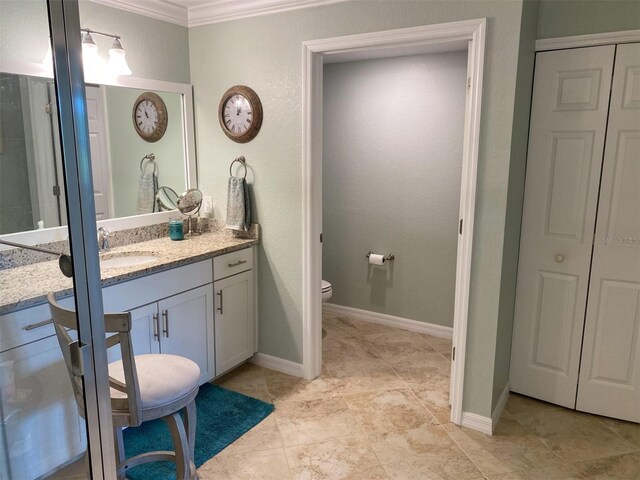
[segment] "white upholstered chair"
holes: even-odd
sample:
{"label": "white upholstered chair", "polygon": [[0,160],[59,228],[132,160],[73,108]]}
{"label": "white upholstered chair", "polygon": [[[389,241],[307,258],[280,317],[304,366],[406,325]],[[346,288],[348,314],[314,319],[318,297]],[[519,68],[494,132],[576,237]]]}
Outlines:
{"label": "white upholstered chair", "polygon": [[[180,356],[161,354],[154,354],[134,356],[131,339],[131,313],[111,313],[104,316],[106,333],[114,334],[106,338],[107,348],[119,345],[121,350],[121,360],[109,364],[109,379],[116,454],[118,465],[118,478],[124,479],[128,469],[144,463],[156,461],[172,461],[176,463],[176,478],[182,480],[192,480],[197,478],[194,457],[196,418],[195,400],[199,387],[200,369],[193,361]],[[125,459],[122,431],[124,427],[137,426],[146,421],[161,418],[167,423],[172,436],[175,451],[158,451],[146,453]],[[82,376],[73,366],[71,360],[73,339],[69,331],[78,329],[75,312],[61,307],[56,301],[54,294],[50,292],[48,299],[56,333],[69,373],[80,415],[84,417],[84,409]],[[179,414],[184,409],[184,416]]]}

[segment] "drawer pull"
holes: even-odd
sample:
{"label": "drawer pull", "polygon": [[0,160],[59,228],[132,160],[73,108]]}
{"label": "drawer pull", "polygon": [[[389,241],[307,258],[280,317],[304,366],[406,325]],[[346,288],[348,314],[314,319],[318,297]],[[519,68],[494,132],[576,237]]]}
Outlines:
{"label": "drawer pull", "polygon": [[28,326],[23,327],[23,330],[28,331],[36,329],[53,323],[53,319],[43,321],[39,322],[27,325]]}
{"label": "drawer pull", "polygon": [[229,263],[228,266],[230,268],[234,267],[247,263],[247,261],[245,260],[240,260],[234,263]]}
{"label": "drawer pull", "polygon": [[219,307],[215,310],[219,311],[220,314],[223,314],[223,290],[221,290],[215,294],[219,296]]}

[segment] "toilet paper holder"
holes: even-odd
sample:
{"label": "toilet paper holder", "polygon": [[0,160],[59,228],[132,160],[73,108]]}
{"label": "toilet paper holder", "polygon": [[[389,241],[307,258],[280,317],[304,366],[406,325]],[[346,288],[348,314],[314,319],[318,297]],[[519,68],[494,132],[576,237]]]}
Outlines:
{"label": "toilet paper holder", "polygon": [[[385,256],[384,255],[384,260],[387,261],[389,261],[394,260],[395,256],[394,254],[389,254]],[[366,258],[369,258],[372,253],[374,252],[370,251],[366,254]]]}

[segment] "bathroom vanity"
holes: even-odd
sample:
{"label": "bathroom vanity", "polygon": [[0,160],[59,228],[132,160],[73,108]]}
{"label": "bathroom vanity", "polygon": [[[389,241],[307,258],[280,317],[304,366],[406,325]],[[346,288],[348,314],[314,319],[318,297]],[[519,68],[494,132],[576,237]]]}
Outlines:
{"label": "bathroom vanity", "polygon": [[[172,242],[165,237],[116,248],[103,256],[102,275],[104,311],[108,312],[129,311],[133,318],[132,336],[135,354],[164,353],[184,356],[197,363],[201,371],[201,384],[209,381],[244,362],[257,351],[256,251],[257,239],[238,239],[218,232],[205,234],[182,242]],[[10,453],[11,469],[25,479],[37,478],[82,455],[85,445],[83,421],[79,416],[45,297],[48,291],[57,291],[62,305],[73,309],[71,282],[56,271],[55,262],[41,262],[3,271],[2,291],[0,295],[0,365],[3,381],[2,416],[5,420],[2,439]],[[152,260],[137,264],[127,264],[126,258],[140,258],[142,253]],[[109,350],[109,362],[119,359],[118,347]],[[111,258],[126,259],[121,262],[109,262]]]}

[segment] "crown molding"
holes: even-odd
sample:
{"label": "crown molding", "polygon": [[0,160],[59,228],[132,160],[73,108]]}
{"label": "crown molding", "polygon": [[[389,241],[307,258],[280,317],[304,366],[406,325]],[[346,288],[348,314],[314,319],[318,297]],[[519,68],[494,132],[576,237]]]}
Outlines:
{"label": "crown molding", "polygon": [[90,0],[94,2],[134,13],[156,19],[186,27],[188,26],[188,8],[166,0]]}
{"label": "crown molding", "polygon": [[632,43],[640,41],[640,30],[635,30],[608,32],[603,33],[544,39],[536,40],[535,47],[536,51],[543,51],[563,49],[583,47],[604,45],[624,43]]}
{"label": "crown molding", "polygon": [[90,0],[97,3],[164,21],[187,27],[199,26],[251,17],[343,2],[347,0],[212,0],[190,6],[188,1],[182,0]]}
{"label": "crown molding", "polygon": [[349,0],[245,0],[241,2],[234,0],[213,0],[204,4],[188,8],[188,26],[190,27],[222,22],[250,17],[270,14],[348,1]]}

